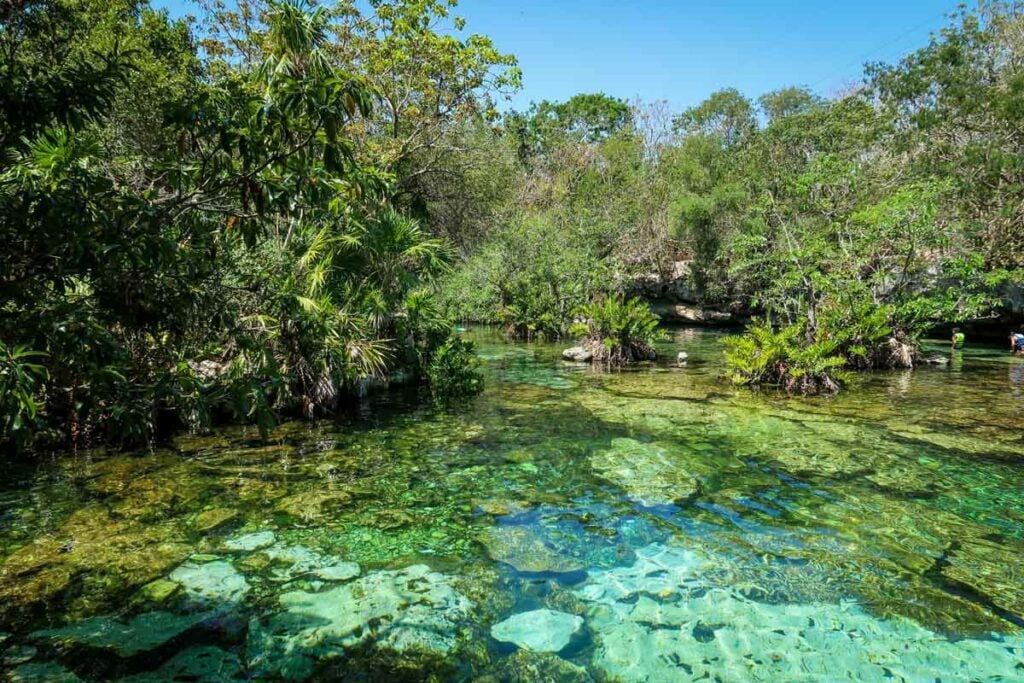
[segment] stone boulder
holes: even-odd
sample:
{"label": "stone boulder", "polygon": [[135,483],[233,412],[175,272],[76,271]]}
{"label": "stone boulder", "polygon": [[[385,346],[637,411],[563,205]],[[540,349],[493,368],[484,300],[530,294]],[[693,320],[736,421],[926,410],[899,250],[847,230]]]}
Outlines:
{"label": "stone boulder", "polygon": [[195,627],[215,617],[217,612],[205,612],[183,615],[159,611],[141,614],[126,622],[108,617],[94,617],[77,622],[65,627],[34,632],[33,637],[47,640],[67,650],[77,649],[106,651],[126,658],[157,649]]}
{"label": "stone boulder", "polygon": [[183,587],[187,596],[192,600],[201,604],[230,605],[240,603],[249,592],[250,587],[246,579],[228,562],[221,560],[198,562],[193,560],[185,563],[173,571],[169,578]]}

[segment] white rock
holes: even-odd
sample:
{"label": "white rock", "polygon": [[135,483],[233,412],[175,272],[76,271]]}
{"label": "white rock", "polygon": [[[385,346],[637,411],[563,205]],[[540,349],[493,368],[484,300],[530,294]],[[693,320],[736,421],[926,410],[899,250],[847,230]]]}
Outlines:
{"label": "white rock", "polygon": [[562,353],[563,359],[579,362],[586,362],[592,360],[593,356],[593,352],[589,349],[581,346],[576,346],[564,350]]}
{"label": "white rock", "polygon": [[270,530],[243,535],[230,539],[225,542],[225,547],[230,550],[235,551],[253,551],[268,547],[275,543],[275,534]]}
{"label": "white rock", "polygon": [[343,562],[338,564],[320,568],[313,571],[313,576],[318,579],[329,582],[340,582],[349,580],[359,576],[361,570],[358,564],[351,562]]}
{"label": "white rock", "polygon": [[581,617],[548,609],[540,609],[517,614],[491,627],[491,635],[498,641],[512,643],[523,649],[535,652],[558,652],[565,648],[584,624]]}
{"label": "white rock", "polygon": [[233,568],[231,564],[225,561],[213,561],[201,564],[187,562],[176,569],[170,574],[170,579],[183,585],[189,597],[202,603],[232,604],[241,602],[251,589],[244,577]]}

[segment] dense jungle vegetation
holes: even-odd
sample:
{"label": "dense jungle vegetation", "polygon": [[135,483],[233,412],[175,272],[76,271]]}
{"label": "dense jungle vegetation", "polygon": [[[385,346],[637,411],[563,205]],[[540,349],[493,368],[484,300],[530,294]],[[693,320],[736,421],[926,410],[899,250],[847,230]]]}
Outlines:
{"label": "dense jungle vegetation", "polygon": [[725,351],[735,382],[781,384],[804,391],[834,390],[849,369],[912,365],[920,336],[934,325],[992,316],[1024,267],[1024,16],[1018,3],[986,3],[957,17],[927,46],[895,64],[869,66],[862,86],[831,100],[794,86],[751,99],[731,88],[686,111],[592,93],[501,113],[502,98],[522,84],[515,59],[483,36],[466,34],[453,0],[341,0],[313,7],[298,0],[205,0],[196,20],[173,20],[139,0],[16,0],[0,8],[0,441],[7,450],[61,444],[142,443],[173,430],[238,419],[268,428],[280,414],[329,415],[349,398],[386,382],[421,383],[440,398],[479,390],[472,347],[453,333],[455,320],[495,323],[517,338],[584,336],[615,360],[636,360],[655,333],[654,318],[636,300],[680,281],[697,305],[756,317]]}

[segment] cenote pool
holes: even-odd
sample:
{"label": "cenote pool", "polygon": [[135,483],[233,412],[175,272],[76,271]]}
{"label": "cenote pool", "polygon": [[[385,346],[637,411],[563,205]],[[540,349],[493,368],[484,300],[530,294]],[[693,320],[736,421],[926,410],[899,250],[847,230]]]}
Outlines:
{"label": "cenote pool", "polygon": [[683,328],[661,345],[666,359],[685,348],[692,361],[609,374],[562,362],[557,345],[508,345],[487,331],[476,331],[489,383],[483,396],[454,409],[438,410],[404,395],[374,395],[350,424],[285,424],[264,444],[253,430],[229,429],[147,453],[81,452],[6,472],[0,492],[0,666],[13,681],[222,681],[253,680],[452,681],[1024,681],[1024,360],[995,349],[969,349],[947,366],[871,375],[834,399],[794,399],[733,389],[722,382],[718,334]]}

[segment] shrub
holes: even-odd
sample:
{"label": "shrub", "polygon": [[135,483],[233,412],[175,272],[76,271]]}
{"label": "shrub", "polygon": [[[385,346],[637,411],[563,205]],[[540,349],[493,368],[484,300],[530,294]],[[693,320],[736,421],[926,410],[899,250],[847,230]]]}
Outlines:
{"label": "shrub", "polygon": [[592,350],[595,360],[615,365],[652,359],[657,356],[653,346],[659,335],[658,330],[659,317],[652,312],[643,301],[634,298],[628,299],[619,294],[580,307],[578,315],[585,320],[573,326],[573,332],[581,336],[584,344]]}
{"label": "shrub", "polygon": [[431,391],[436,399],[442,400],[472,396],[483,391],[483,378],[479,370],[480,361],[476,355],[473,343],[453,335],[435,351],[426,367],[426,373]]}
{"label": "shrub", "polygon": [[595,296],[608,290],[612,278],[610,266],[597,256],[595,247],[580,229],[545,216],[524,220],[514,220],[480,251],[453,272],[441,287],[447,313],[460,320],[501,325],[509,337],[520,339],[557,339],[568,333],[576,310]]}
{"label": "shrub", "polygon": [[46,377],[45,367],[31,361],[43,357],[42,353],[31,351],[22,346],[8,347],[0,340],[0,444],[10,441],[17,445],[30,440],[37,426],[37,417],[40,407],[37,396],[38,392],[37,382]]}
{"label": "shrub", "polygon": [[784,386],[787,390],[805,393],[836,392],[849,376],[843,369],[848,360],[838,352],[839,342],[834,339],[808,341],[806,322],[783,326],[776,331],[768,321],[759,321],[748,326],[744,335],[725,339],[725,356],[729,378],[735,383],[741,385],[771,384]]}

